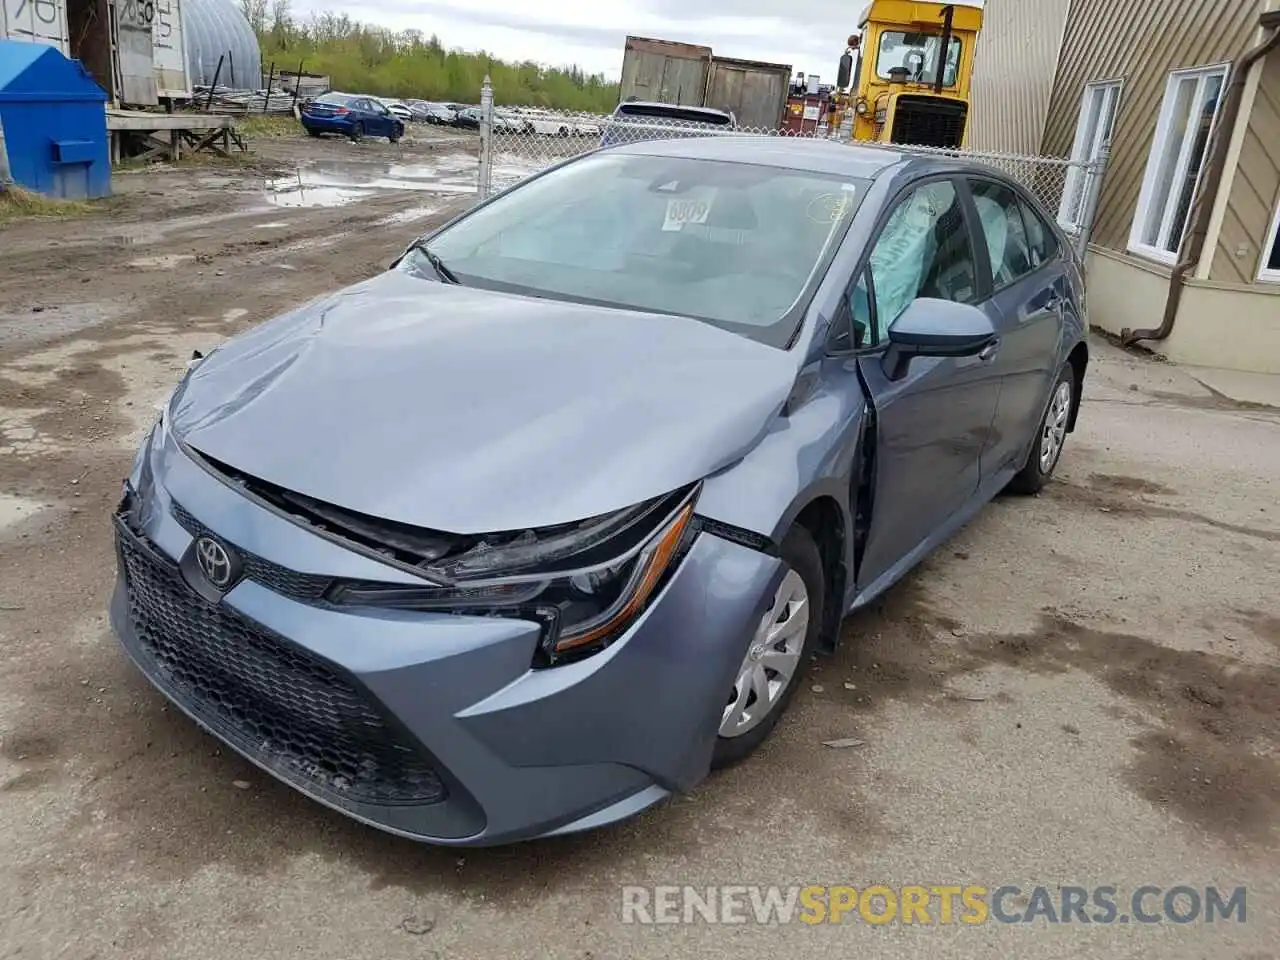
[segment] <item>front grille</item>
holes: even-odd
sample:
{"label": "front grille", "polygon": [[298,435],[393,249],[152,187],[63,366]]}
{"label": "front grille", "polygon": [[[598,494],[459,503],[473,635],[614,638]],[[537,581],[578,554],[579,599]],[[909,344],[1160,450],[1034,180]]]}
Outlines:
{"label": "front grille", "polygon": [[963,140],[967,111],[967,106],[964,102],[924,96],[901,95],[897,101],[891,139],[894,144],[954,149],[960,147]]}
{"label": "front grille", "polygon": [[118,540],[135,640],[129,647],[153,680],[223,738],[306,790],[341,801],[383,804],[431,804],[445,799],[446,787],[428,759],[375,709],[364,694],[329,665],[276,634],[223,606],[206,603],[185,584],[178,569],[120,523]]}
{"label": "front grille", "polygon": [[[332,584],[332,578],[321,575],[303,573],[291,570],[260,557],[233,544],[242,562],[245,577],[281,595],[307,603],[317,603],[322,600]],[[205,535],[225,540],[202,523],[176,501],[171,501],[171,511],[175,519],[194,537]]]}

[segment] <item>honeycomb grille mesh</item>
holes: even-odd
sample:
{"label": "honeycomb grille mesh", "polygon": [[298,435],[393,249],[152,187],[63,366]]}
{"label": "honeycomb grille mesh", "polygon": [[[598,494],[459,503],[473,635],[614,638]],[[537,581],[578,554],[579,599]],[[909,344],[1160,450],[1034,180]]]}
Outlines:
{"label": "honeycomb grille mesh", "polygon": [[136,646],[153,680],[221,736],[304,789],[349,801],[380,804],[431,804],[445,799],[446,787],[428,759],[389,724],[358,689],[323,662],[262,627],[218,605],[207,604],[186,585],[180,574],[121,524],[118,537]]}

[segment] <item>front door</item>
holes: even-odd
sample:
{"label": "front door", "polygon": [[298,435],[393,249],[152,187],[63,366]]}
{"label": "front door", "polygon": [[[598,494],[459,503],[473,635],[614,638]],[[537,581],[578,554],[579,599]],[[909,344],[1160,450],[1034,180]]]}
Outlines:
{"label": "front door", "polygon": [[[860,371],[877,415],[872,521],[858,576],[858,593],[895,581],[930,545],[929,539],[974,500],[981,479],[980,456],[988,441],[998,400],[999,380],[990,367],[990,355],[961,358],[913,358],[904,376],[891,380],[879,352],[860,357]],[[886,344],[889,326],[919,296],[976,304],[984,298],[969,221],[955,183],[948,178],[921,183],[897,203],[874,242],[867,265],[855,279],[851,298],[855,324],[873,333],[875,343]]]}

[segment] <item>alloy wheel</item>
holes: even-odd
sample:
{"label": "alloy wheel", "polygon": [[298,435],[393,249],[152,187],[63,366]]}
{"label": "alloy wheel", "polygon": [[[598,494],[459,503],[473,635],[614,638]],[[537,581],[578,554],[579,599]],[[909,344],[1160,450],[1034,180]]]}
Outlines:
{"label": "alloy wheel", "polygon": [[776,592],[770,609],[762,618],[736,677],[732,694],[723,711],[719,736],[734,737],[745,734],[760,724],[779,703],[797,672],[808,629],[810,609],[808,592],[800,573],[789,569]]}

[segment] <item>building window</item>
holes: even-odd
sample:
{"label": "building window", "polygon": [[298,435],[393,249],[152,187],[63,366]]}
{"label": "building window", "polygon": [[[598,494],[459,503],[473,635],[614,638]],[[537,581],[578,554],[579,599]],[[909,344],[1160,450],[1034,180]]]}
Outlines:
{"label": "building window", "polygon": [[1174,262],[1186,229],[1190,210],[1206,155],[1210,134],[1217,116],[1227,76],[1227,65],[1172,72],[1169,77],[1152,148],[1149,156],[1129,244],[1132,251],[1168,263]]}
{"label": "building window", "polygon": [[1258,278],[1261,281],[1280,283],[1280,203],[1278,203],[1268,236],[1263,248]]}
{"label": "building window", "polygon": [[1086,165],[1098,160],[1104,145],[1110,141],[1118,108],[1122,85],[1119,80],[1090,83],[1084,89],[1071,157],[1072,165],[1068,169],[1057,220],[1067,230],[1074,233],[1081,229],[1085,210],[1086,184]]}

